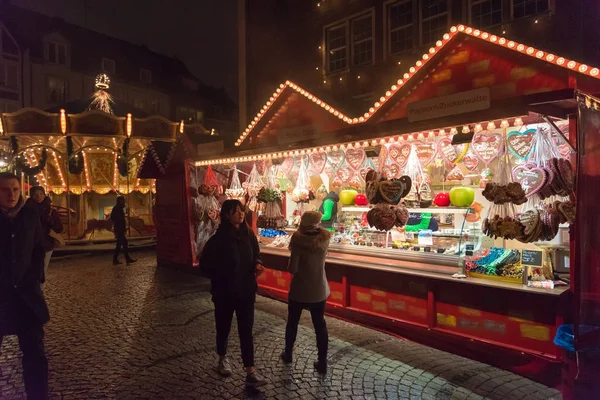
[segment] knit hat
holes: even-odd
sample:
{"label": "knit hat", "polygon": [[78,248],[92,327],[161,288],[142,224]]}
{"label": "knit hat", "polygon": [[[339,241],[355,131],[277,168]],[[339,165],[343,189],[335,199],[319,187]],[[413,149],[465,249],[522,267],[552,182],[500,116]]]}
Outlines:
{"label": "knit hat", "polygon": [[320,212],[316,211],[307,211],[301,216],[300,228],[304,228],[308,227],[317,226],[319,225],[321,221],[322,215]]}

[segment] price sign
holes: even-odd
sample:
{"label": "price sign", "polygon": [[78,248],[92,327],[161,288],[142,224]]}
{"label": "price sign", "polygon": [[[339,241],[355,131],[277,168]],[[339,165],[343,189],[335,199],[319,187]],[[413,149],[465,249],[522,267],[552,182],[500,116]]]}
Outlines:
{"label": "price sign", "polygon": [[522,257],[521,261],[523,265],[529,266],[542,267],[543,265],[543,251],[533,250],[522,250]]}

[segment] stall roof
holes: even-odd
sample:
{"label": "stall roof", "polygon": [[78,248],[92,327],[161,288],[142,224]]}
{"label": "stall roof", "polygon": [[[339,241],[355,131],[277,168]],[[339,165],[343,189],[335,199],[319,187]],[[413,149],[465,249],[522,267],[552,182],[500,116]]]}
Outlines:
{"label": "stall roof", "polygon": [[[347,126],[392,120],[406,116],[406,108],[407,104],[427,98],[442,96],[476,88],[491,87],[491,99],[505,99],[510,97],[531,95],[537,92],[559,91],[566,89],[582,88],[593,92],[600,89],[600,70],[596,68],[546,52],[533,47],[463,25],[453,27],[396,82],[381,96],[379,100],[362,115],[351,117],[336,109],[293,82],[289,81],[282,83],[240,136],[235,145],[240,146],[247,137],[256,137],[268,127],[288,98],[293,95],[306,98],[308,103],[312,102]],[[459,73],[478,74],[478,76],[454,85],[453,70],[459,69]],[[491,66],[505,83],[502,85],[495,81],[498,77],[485,72]],[[472,50],[466,52],[459,49],[464,45]],[[536,68],[545,68],[544,73],[537,74]],[[505,57],[493,53],[499,49]],[[429,86],[423,85],[426,80]],[[470,44],[468,39],[474,39]],[[508,60],[514,60],[512,64]]]}

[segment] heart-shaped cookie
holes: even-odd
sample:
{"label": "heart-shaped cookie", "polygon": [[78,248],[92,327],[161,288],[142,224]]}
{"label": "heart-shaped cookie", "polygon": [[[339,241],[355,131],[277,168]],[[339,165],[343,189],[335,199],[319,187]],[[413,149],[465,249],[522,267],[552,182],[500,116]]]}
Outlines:
{"label": "heart-shaped cookie", "polygon": [[336,177],[343,183],[349,182],[354,175],[354,170],[346,166],[339,168],[336,173]]}
{"label": "heart-shaped cookie", "polygon": [[382,172],[383,177],[389,179],[393,179],[399,176],[400,171],[400,167],[396,164],[390,164],[383,167],[381,172]]}
{"label": "heart-shaped cookie", "polygon": [[470,147],[477,156],[487,167],[491,161],[500,155],[503,145],[502,135],[495,133],[490,133],[486,131],[482,131],[475,134],[472,140]]}
{"label": "heart-shaped cookie", "polygon": [[520,183],[527,196],[528,197],[536,193],[541,190],[548,180],[549,176],[549,171],[531,164],[525,164],[513,168],[512,175],[514,181]]}
{"label": "heart-shaped cookie", "polygon": [[469,145],[468,143],[457,145],[452,145],[452,141],[451,138],[445,137],[440,140],[438,144],[439,151],[443,159],[449,163],[453,165],[458,164],[468,151]]}
{"label": "heart-shaped cookie", "polygon": [[327,153],[323,152],[316,152],[309,155],[309,169],[313,174],[318,175],[322,173],[324,169],[327,162]]}
{"label": "heart-shaped cookie", "polygon": [[379,182],[379,193],[382,199],[386,202],[390,204],[397,204],[401,199],[403,193],[405,189],[404,185],[401,181],[397,180],[391,181],[387,180]]}
{"label": "heart-shaped cookie", "polygon": [[410,177],[406,175],[403,176],[402,176],[398,179],[404,186],[404,190],[401,196],[401,198],[403,198],[407,196],[410,191],[412,187],[412,181]]}
{"label": "heart-shaped cookie", "polygon": [[358,172],[359,176],[361,177],[363,181],[366,181],[367,173],[368,175],[369,171],[375,171],[371,168],[366,167],[364,168],[360,168]]}
{"label": "heart-shaped cookie", "polygon": [[389,146],[388,153],[389,158],[402,169],[406,166],[410,153],[411,149],[411,144],[405,142],[401,144],[393,144]]}
{"label": "heart-shaped cookie", "polygon": [[528,129],[522,132],[518,131],[512,131],[507,134],[507,142],[509,150],[513,155],[519,159],[523,160],[527,160],[533,148],[533,138],[536,133],[536,129]]}
{"label": "heart-shaped cookie", "polygon": [[279,168],[279,172],[281,172],[284,176],[288,176],[294,166],[294,158],[292,157],[288,157],[280,164]]}
{"label": "heart-shaped cookie", "polygon": [[478,157],[474,154],[470,147],[466,154],[461,160],[463,164],[467,169],[468,171],[472,172],[476,170],[478,166],[480,161]]}
{"label": "heart-shaped cookie", "polygon": [[412,142],[418,157],[420,163],[422,167],[425,167],[431,163],[435,157],[437,153],[438,148],[437,147],[437,142],[432,141],[430,142],[425,142],[418,140]]}
{"label": "heart-shaped cookie", "polygon": [[330,151],[328,154],[329,162],[333,170],[337,170],[343,163],[345,158],[344,151],[340,150],[336,150],[334,151]]}
{"label": "heart-shaped cookie", "polygon": [[356,148],[354,149],[350,149],[346,150],[345,158],[347,163],[352,169],[357,170],[361,167],[366,157],[365,152],[363,148]]}

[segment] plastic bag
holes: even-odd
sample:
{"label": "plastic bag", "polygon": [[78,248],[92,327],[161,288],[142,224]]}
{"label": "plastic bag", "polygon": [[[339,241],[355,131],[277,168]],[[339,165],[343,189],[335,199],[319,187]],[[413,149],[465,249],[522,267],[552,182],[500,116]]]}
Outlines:
{"label": "plastic bag", "polygon": [[228,199],[237,199],[239,200],[244,198],[246,191],[242,186],[240,182],[238,170],[235,164],[233,168],[233,173],[231,183],[229,189],[225,189],[225,193]]}

